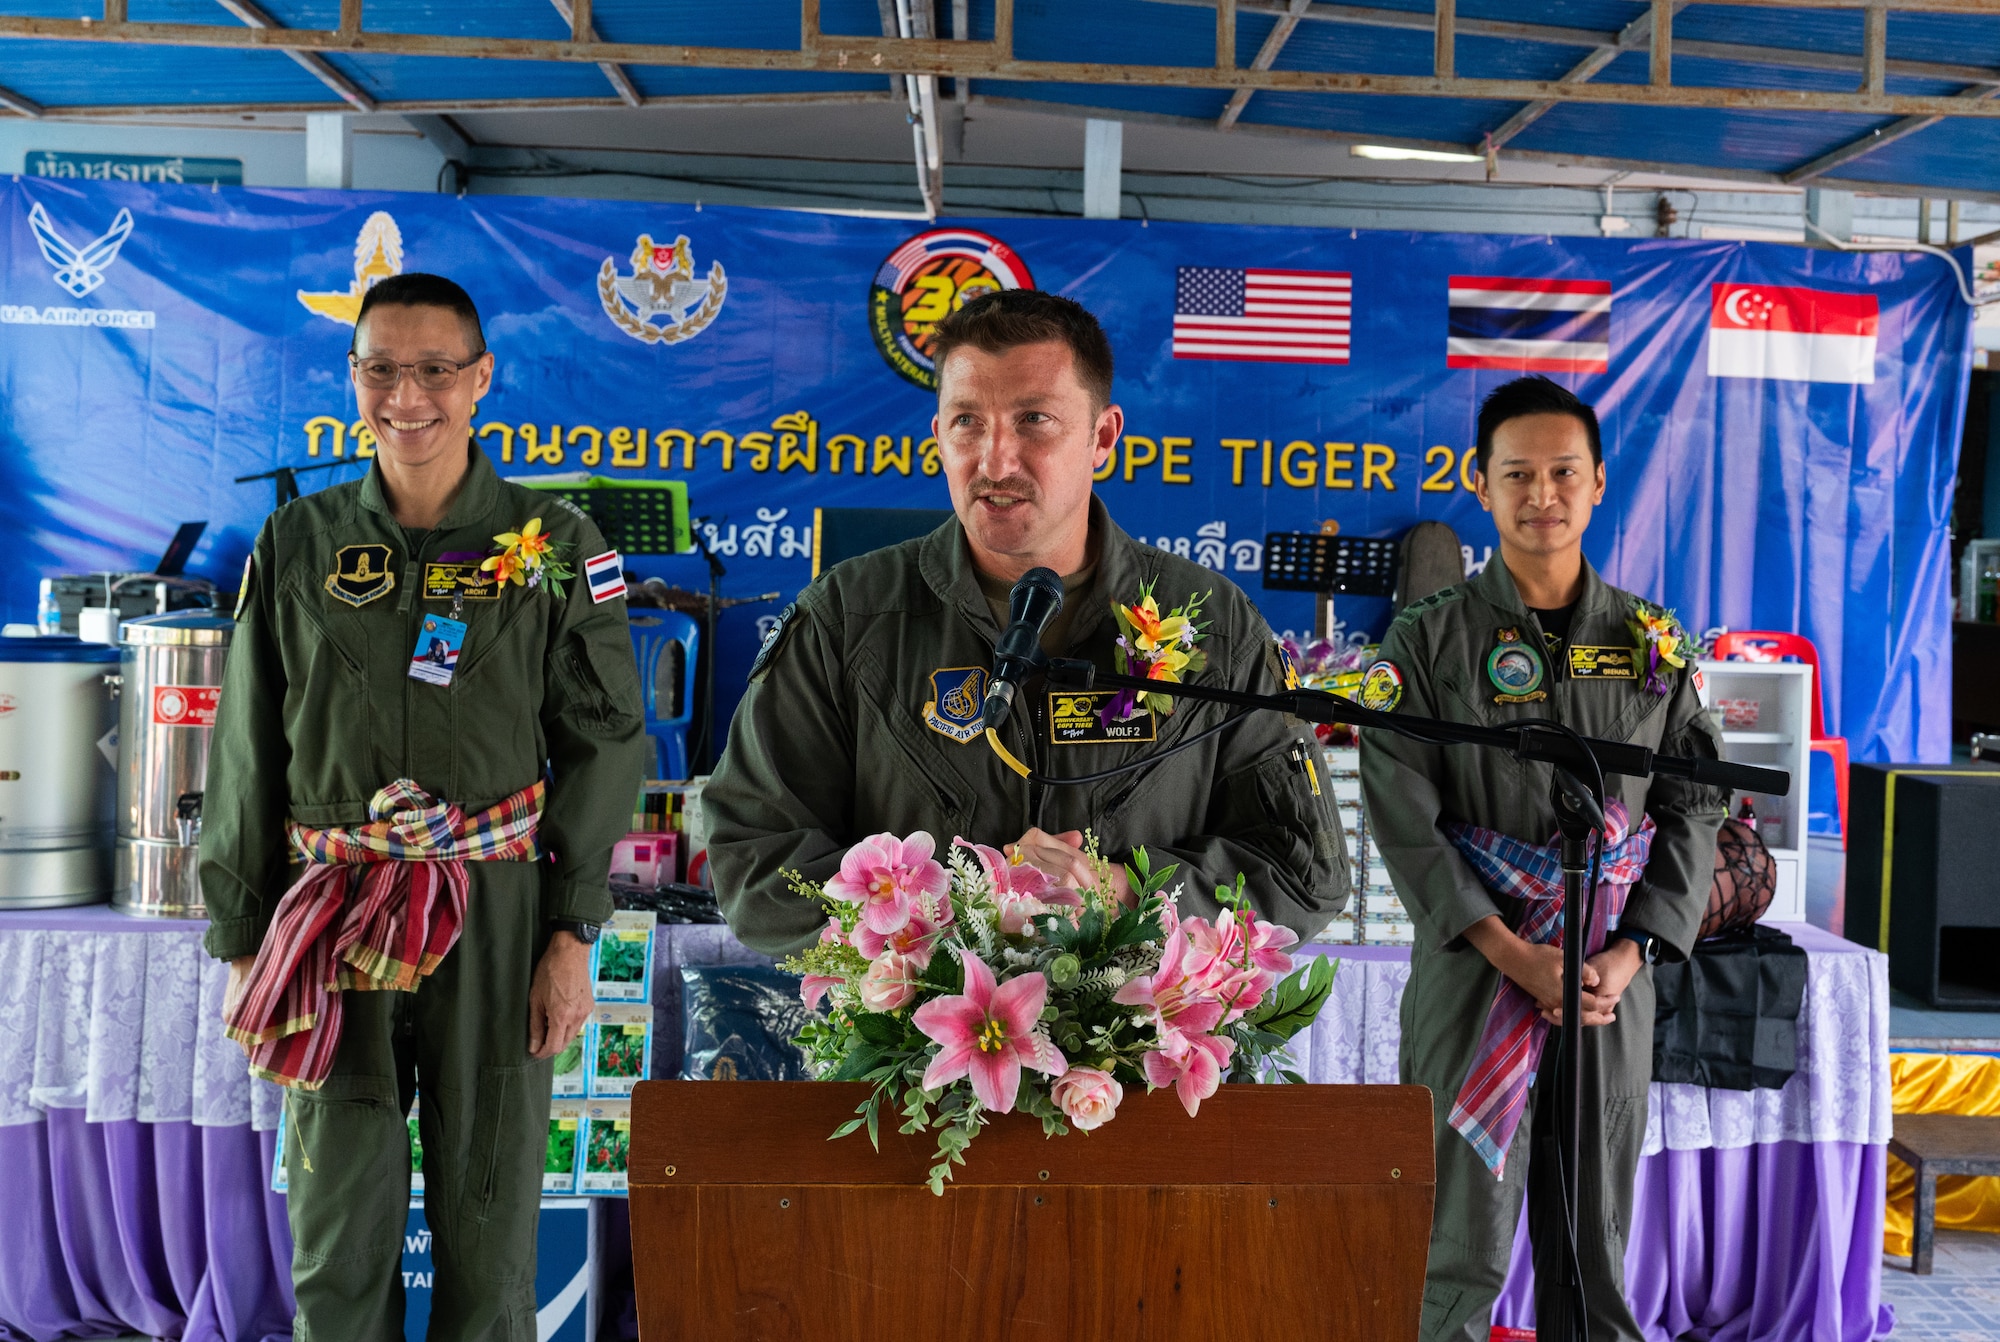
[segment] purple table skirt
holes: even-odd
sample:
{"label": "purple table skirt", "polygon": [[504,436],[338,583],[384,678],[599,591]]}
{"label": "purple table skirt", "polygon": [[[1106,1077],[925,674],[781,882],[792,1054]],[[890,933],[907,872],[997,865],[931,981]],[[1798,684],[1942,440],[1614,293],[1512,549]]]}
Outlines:
{"label": "purple table skirt", "polygon": [[[290,1240],[282,1199],[266,1191],[274,1135],[240,1127],[195,1127],[187,1123],[85,1122],[79,1110],[52,1110],[46,1123],[0,1127],[0,1165],[19,1179],[0,1227],[0,1342],[42,1342],[133,1333],[196,1342],[278,1342],[290,1333]],[[1778,1142],[1737,1149],[1660,1152],[1642,1159],[1627,1261],[1627,1289],[1650,1342],[1668,1342],[1686,1335],[1709,1342],[1863,1342],[1890,1329],[1893,1317],[1878,1302],[1885,1177],[1884,1148],[1847,1143]],[[1523,1229],[1494,1323],[1532,1328],[1532,1273]]]}
{"label": "purple table skirt", "polygon": [[249,1126],[197,1127],[190,1123],[86,1122],[80,1109],[52,1109],[45,1122],[0,1126],[0,1166],[13,1182],[0,1218],[0,1339],[9,1342],[108,1337],[135,1333],[190,1342],[280,1342],[291,1334],[290,1238],[283,1199],[267,1191],[275,1134],[253,1132]]}

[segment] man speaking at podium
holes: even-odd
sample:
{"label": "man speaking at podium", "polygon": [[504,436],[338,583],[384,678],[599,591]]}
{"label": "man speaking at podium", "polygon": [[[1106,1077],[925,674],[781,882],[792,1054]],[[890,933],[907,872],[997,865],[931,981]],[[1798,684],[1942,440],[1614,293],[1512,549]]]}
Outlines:
{"label": "man speaking at podium", "polygon": [[1090,881],[1083,831],[1093,832],[1122,898],[1130,898],[1118,863],[1143,844],[1156,864],[1181,863],[1182,911],[1215,916],[1215,888],[1243,874],[1258,913],[1309,938],[1346,904],[1349,880],[1343,837],[1312,733],[1276,713],[1253,713],[1184,751],[1117,773],[1220,724],[1231,710],[1184,700],[1170,716],[1143,712],[1110,728],[1101,712],[1112,693],[1093,691],[1083,710],[1036,675],[1025,680],[999,736],[1007,751],[1041,777],[1094,781],[1050,786],[1018,775],[985,738],[985,696],[1015,583],[1038,567],[1062,576],[1062,607],[1042,630],[1041,649],[1111,669],[1118,627],[1110,606],[1137,604],[1147,583],[1162,613],[1200,597],[1207,665],[1194,680],[1249,691],[1279,691],[1282,671],[1269,628],[1246,596],[1220,575],[1127,536],[1092,493],[1093,473],[1108,461],[1122,434],[1123,411],[1111,402],[1112,350],[1096,320],[1076,302],[1035,290],[1007,290],[972,301],[937,327],[939,406],[933,423],[956,516],[931,535],[836,564],[786,609],[755,661],[720,764],[704,795],[717,890],[730,925],[749,946],[775,955],[809,946],[825,924],[825,911],[788,890],[784,871],[823,881],[849,846],[871,833],[930,831],[941,848],[955,836],[992,845],[1074,887]]}
{"label": "man speaking at podium", "polygon": [[[1418,923],[1410,977],[1402,1002],[1401,1080],[1433,1090],[1437,1137],[1437,1197],[1420,1337],[1486,1342],[1527,1190],[1540,1335],[1562,1340],[1572,1300],[1559,1287],[1565,1230],[1553,1131],[1563,955],[1554,940],[1562,902],[1549,767],[1482,748],[1429,746],[1371,728],[1362,739],[1362,776],[1369,823],[1398,892]],[[1497,528],[1501,554],[1474,579],[1411,605],[1394,622],[1360,692],[1365,707],[1495,726],[1551,718],[1585,736],[1640,743],[1669,754],[1716,759],[1718,742],[1700,704],[1693,650],[1668,612],[1603,582],[1582,555],[1582,537],[1606,484],[1594,410],[1549,379],[1528,376],[1494,390],[1478,413],[1476,490]],[[1608,837],[1582,977],[1582,1138],[1577,1243],[1591,1342],[1639,1342],[1641,1335],[1623,1294],[1623,1263],[1651,1079],[1654,1004],[1650,962],[1688,954],[1704,913],[1726,793],[1676,778],[1606,778]]]}

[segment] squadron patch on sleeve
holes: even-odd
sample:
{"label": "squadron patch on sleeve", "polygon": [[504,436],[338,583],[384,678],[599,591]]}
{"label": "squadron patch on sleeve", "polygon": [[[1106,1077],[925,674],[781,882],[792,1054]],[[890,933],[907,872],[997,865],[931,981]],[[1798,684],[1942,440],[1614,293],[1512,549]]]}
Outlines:
{"label": "squadron patch on sleeve", "polygon": [[797,602],[788,604],[780,613],[768,631],[753,661],[748,678],[754,681],[762,674],[779,648],[796,613]]}
{"label": "squadron patch on sleeve", "polygon": [[249,604],[254,570],[254,550],[246,557],[234,611],[232,618],[240,623]]}
{"label": "squadron patch on sleeve", "polygon": [[1358,697],[1361,706],[1372,711],[1392,712],[1399,704],[1404,692],[1403,675],[1393,662],[1385,659],[1372,663],[1364,674]]}

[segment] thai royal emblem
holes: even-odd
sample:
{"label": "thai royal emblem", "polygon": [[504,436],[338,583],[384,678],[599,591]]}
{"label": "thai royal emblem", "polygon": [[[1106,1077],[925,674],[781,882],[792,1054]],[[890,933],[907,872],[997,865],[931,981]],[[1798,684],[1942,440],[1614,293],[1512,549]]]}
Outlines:
{"label": "thai royal emblem", "polygon": [[974,740],[983,730],[983,703],[987,674],[983,667],[936,669],[930,676],[933,698],[924,705],[923,717],[927,726],[961,744]]}
{"label": "thai royal emblem", "polygon": [[705,281],[694,278],[695,263],[688,238],[682,234],[669,246],[656,245],[648,234],[641,234],[630,258],[632,274],[620,276],[614,258],[606,257],[599,272],[597,288],[604,311],[628,336],[646,343],[676,343],[696,336],[715,319],[723,305],[729,286],[721,263],[712,262]]}
{"label": "thai royal emblem", "polygon": [[349,326],[355,325],[363,298],[378,280],[403,273],[403,245],[399,227],[389,212],[375,211],[365,219],[355,242],[353,280],[345,291],[315,292],[297,290],[296,297],[309,311]]}

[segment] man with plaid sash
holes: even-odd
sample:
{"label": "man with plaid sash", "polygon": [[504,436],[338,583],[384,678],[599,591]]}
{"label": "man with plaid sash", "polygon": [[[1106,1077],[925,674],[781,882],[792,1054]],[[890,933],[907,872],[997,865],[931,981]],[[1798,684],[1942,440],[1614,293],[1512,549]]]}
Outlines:
{"label": "man with plaid sash", "polygon": [[[1362,737],[1362,779],[1371,832],[1418,932],[1402,1008],[1401,1079],[1433,1092],[1439,1181],[1420,1335],[1425,1341],[1486,1342],[1526,1195],[1535,1271],[1537,1329],[1552,1339],[1570,1307],[1558,1285],[1564,1222],[1557,1175],[1551,1084],[1561,1003],[1561,886],[1550,768],[1479,748],[1430,746],[1373,730]],[[1598,422],[1592,409],[1549,380],[1530,376],[1495,389],[1478,414],[1476,493],[1495,521],[1500,553],[1476,578],[1407,607],[1392,624],[1361,693],[1368,707],[1491,725],[1545,717],[1587,736],[1640,743],[1665,753],[1716,758],[1719,737],[1702,709],[1692,651],[1669,614],[1603,582],[1582,555],[1582,536],[1606,486]],[[1678,780],[1608,777],[1603,869],[1584,949],[1579,1249],[1591,1342],[1639,1342],[1641,1335],[1623,1295],[1623,1262],[1652,1069],[1653,960],[1687,955],[1704,912],[1726,793]]]}
{"label": "man with plaid sash", "polygon": [[266,520],[246,567],[211,749],[200,849],[209,953],[232,963],[223,1021],[257,1073],[287,1086],[285,1152],[299,1342],[401,1342],[404,1324],[402,1253],[412,1171],[405,1115],[419,1087],[426,1207],[436,1266],[428,1335],[436,1342],[536,1342],[535,1245],[554,1056],[577,1036],[590,1010],[589,942],[613,911],[606,884],[611,847],[625,832],[645,756],[638,681],[622,597],[597,597],[579,573],[610,550],[587,517],[548,495],[504,482],[468,433],[475,403],[490,387],[493,367],[471,299],[449,279],[409,273],[376,283],[362,303],[349,362],[359,413],[378,441],[367,477],[290,502]]}

